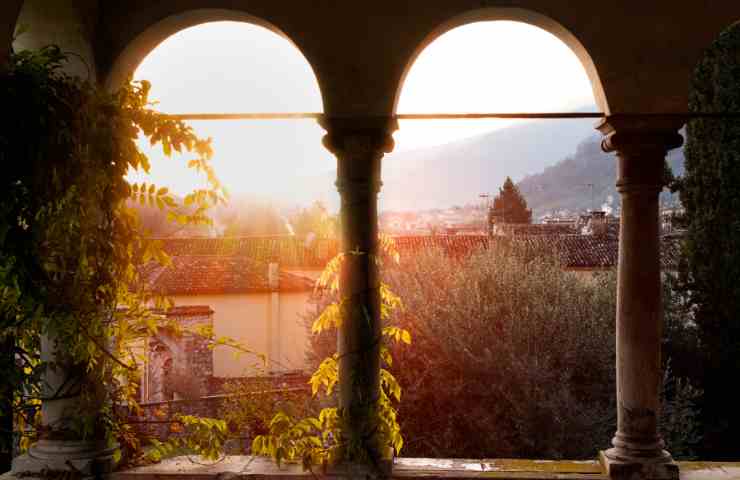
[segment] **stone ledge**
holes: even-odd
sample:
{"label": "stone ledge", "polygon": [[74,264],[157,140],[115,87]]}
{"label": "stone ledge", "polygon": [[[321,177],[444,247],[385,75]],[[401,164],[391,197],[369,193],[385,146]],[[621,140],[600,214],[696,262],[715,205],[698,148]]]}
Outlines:
{"label": "stone ledge", "polygon": [[[393,478],[440,478],[446,480],[488,478],[492,479],[569,480],[608,480],[598,461],[568,461],[501,459],[452,459],[398,458],[394,460]],[[299,465],[291,464],[278,467],[270,460],[262,457],[240,456],[228,456],[223,461],[210,465],[193,463],[186,457],[178,457],[166,460],[161,463],[113,473],[110,480],[237,480],[238,476],[246,479],[301,480],[314,477],[341,478],[346,476],[338,473],[325,475],[321,472],[303,472]],[[677,462],[680,470],[680,480],[740,480],[740,462]],[[0,480],[16,480],[10,473],[0,476]]]}

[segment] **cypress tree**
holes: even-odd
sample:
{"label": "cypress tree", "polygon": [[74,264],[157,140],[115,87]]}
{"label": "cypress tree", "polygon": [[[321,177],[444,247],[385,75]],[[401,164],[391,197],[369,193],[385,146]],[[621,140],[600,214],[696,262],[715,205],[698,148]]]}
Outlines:
{"label": "cypress tree", "polygon": [[[705,390],[701,407],[704,439],[701,446],[703,458],[737,459],[740,455],[737,433],[740,429],[740,398],[732,392],[734,384],[740,379],[740,120],[728,118],[705,118],[691,119],[687,126],[685,175],[680,184],[681,199],[686,211],[688,230],[684,247],[688,266],[686,289],[695,308],[695,321],[697,325],[703,372],[694,381]],[[723,32],[708,49],[697,67],[692,81],[689,108],[695,112],[740,112],[740,23]]]}
{"label": "cypress tree", "polygon": [[532,223],[532,211],[527,208],[527,203],[519,189],[513,182],[510,177],[507,177],[503,185],[499,190],[499,195],[495,197],[492,208],[489,212],[489,223],[493,223],[497,222],[504,223]]}

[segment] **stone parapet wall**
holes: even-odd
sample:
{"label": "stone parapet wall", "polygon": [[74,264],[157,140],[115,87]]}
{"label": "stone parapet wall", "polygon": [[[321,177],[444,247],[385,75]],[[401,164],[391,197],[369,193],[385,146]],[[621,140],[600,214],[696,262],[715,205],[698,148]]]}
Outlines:
{"label": "stone parapet wall", "polygon": [[[609,478],[598,461],[592,460],[571,461],[565,460],[491,459],[395,458],[392,467],[393,478],[420,479],[478,479],[483,478],[545,480],[608,480]],[[165,478],[176,480],[219,478],[230,476],[261,478],[292,479],[317,479],[317,472],[303,471],[299,464],[285,464],[278,466],[270,459],[262,457],[240,456],[228,456],[222,461],[209,466],[198,465],[183,457],[172,458],[157,464],[114,473],[113,480],[151,480]],[[737,480],[740,476],[740,462],[678,462],[681,480]],[[330,470],[321,474],[321,478],[348,478],[345,471]]]}

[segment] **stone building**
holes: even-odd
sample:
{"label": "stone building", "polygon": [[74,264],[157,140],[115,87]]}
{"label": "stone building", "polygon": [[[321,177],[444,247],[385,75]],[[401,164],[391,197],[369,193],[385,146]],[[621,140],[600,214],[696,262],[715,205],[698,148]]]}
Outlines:
{"label": "stone building", "polygon": [[[259,24],[292,40],[314,70],[322,93],[323,111],[315,115],[327,132],[323,143],[337,158],[343,249],[377,252],[377,196],[381,186],[381,158],[393,149],[392,134],[397,128],[396,106],[404,78],[420,52],[442,34],[458,26],[481,20],[510,20],[528,23],[550,32],[573,50],[590,78],[600,117],[596,127],[604,136],[602,147],[618,163],[617,188],[621,197],[617,323],[617,419],[612,448],[597,454],[601,463],[585,473],[572,464],[557,472],[565,478],[588,478],[678,479],[679,466],[665,449],[659,432],[661,323],[658,198],[666,153],[684,141],[679,131],[687,121],[690,78],[704,50],[726,28],[740,19],[740,1],[718,0],[708,3],[667,0],[594,2],[589,0],[384,0],[361,2],[318,0],[133,0],[122,2],[95,0],[3,0],[0,5],[0,60],[9,53],[16,24],[32,27],[16,47],[38,47],[52,42],[86,59],[69,67],[73,73],[91,74],[99,83],[115,89],[159,42],[183,28],[209,21],[234,20]],[[358,255],[343,264],[343,295],[353,299],[339,334],[340,368],[339,403],[349,414],[346,425],[348,435],[360,435],[366,409],[358,408],[366,398],[377,398],[379,385],[379,347],[380,321],[377,268],[369,255]],[[14,473],[25,476],[52,470],[70,470],[69,463],[84,476],[106,471],[110,452],[94,444],[65,439],[45,439],[14,464]],[[421,475],[419,469],[442,476],[483,475],[515,466],[474,462],[467,471],[461,462],[397,462],[396,468],[406,476]],[[685,478],[731,478],[732,471],[682,464],[680,475]],[[56,400],[43,404],[44,424],[51,427],[60,403],[73,399]],[[528,464],[527,478],[554,478],[535,464]],[[358,385],[352,372],[369,372]]]}

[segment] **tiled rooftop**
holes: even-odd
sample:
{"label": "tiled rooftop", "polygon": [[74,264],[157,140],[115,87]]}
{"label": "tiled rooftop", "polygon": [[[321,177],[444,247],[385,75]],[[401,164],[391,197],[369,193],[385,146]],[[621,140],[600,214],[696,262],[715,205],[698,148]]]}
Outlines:
{"label": "tiled rooftop", "polygon": [[338,253],[338,244],[336,240],[326,239],[318,239],[308,242],[293,236],[254,236],[250,237],[200,238],[170,238],[160,239],[163,248],[170,256],[239,256],[249,258],[256,262],[263,262],[274,261],[286,268],[323,268],[326,263]]}
{"label": "tiled rooftop", "polygon": [[[413,254],[423,249],[438,248],[448,255],[456,257],[465,256],[480,248],[490,248],[498,244],[508,244],[512,241],[535,251],[552,252],[560,256],[562,264],[565,268],[579,269],[616,267],[618,260],[619,243],[617,237],[610,235],[554,234],[540,234],[531,235],[495,236],[490,238],[482,235],[436,236],[402,236],[394,238],[398,250],[401,256]],[[674,270],[677,266],[680,256],[679,240],[674,238],[664,238],[661,243],[662,268]]]}
{"label": "tiled rooftop", "polygon": [[[166,267],[158,266],[148,268],[145,274],[145,280],[154,291],[170,295],[193,295],[267,292],[272,290],[269,286],[266,263],[258,264],[249,257],[241,255],[179,255],[172,257],[172,264]],[[312,291],[314,282],[308,278],[280,270],[278,291]]]}

